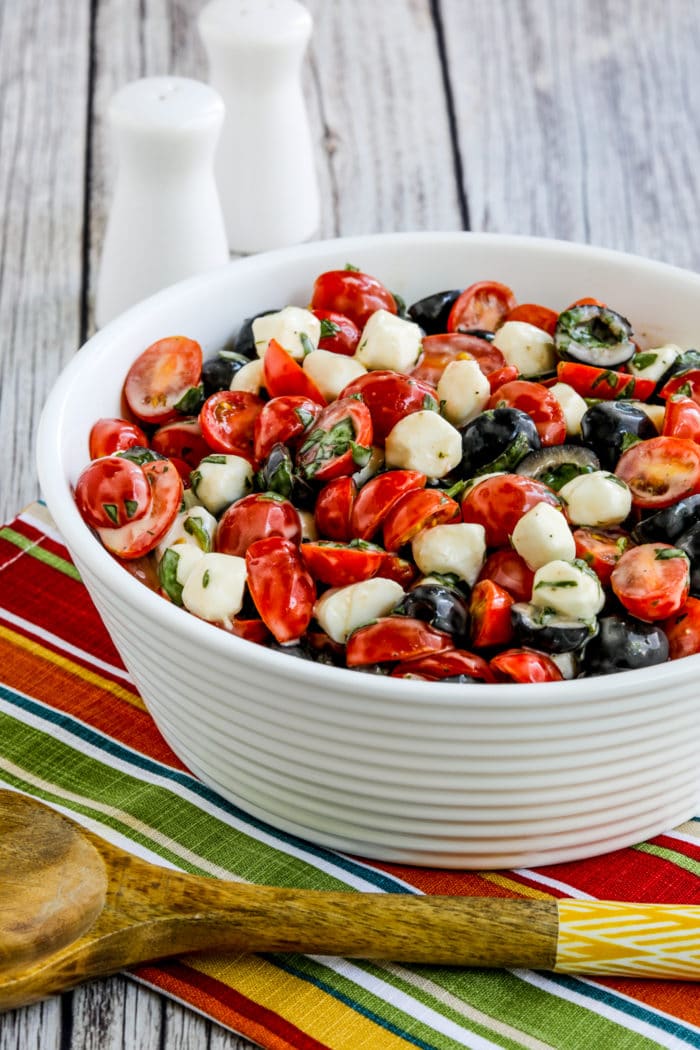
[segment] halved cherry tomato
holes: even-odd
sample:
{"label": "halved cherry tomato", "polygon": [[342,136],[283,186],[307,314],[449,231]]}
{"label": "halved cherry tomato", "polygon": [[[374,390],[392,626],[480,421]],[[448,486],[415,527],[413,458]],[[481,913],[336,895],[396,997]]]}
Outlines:
{"label": "halved cherry tomato", "polygon": [[357,494],[357,487],[351,476],[341,476],[329,482],[322,488],[317,497],[314,509],[314,520],[319,534],[325,538],[343,543],[348,542],[354,535],[351,525],[353,509]]}
{"label": "halved cherry tomato", "polygon": [[453,648],[452,638],[449,634],[437,630],[420,620],[409,617],[397,615],[381,618],[366,626],[359,628],[350,635],[346,647],[346,662],[349,667],[370,664],[399,661],[419,657]]}
{"label": "halved cherry tomato", "polygon": [[516,304],[515,296],[510,288],[500,283],[492,281],[482,281],[473,284],[463,291],[453,305],[448,318],[447,328],[449,332],[477,329],[488,331],[494,331],[499,327]]}
{"label": "halved cherry tomato", "polygon": [[314,283],[310,306],[313,311],[318,309],[338,312],[349,318],[361,331],[370,316],[380,308],[396,315],[397,311],[395,299],[385,286],[374,277],[355,269],[346,269],[325,272],[317,277]]}
{"label": "halved cherry tomato", "polygon": [[700,405],[700,369],[691,369],[673,376],[666,382],[659,392],[659,397],[665,400],[679,394],[686,396],[692,399],[695,403]]}
{"label": "halved cherry tomato", "polygon": [[385,553],[382,549],[366,542],[355,540],[349,546],[329,541],[304,542],[300,549],[306,566],[313,577],[318,581],[336,587],[342,587],[369,579],[377,574],[383,562]]}
{"label": "halved cherry tomato", "polygon": [[589,305],[593,305],[601,307],[605,307],[607,305],[602,301],[593,297],[582,297],[570,304],[566,309],[568,310],[578,306]]}
{"label": "halved cherry tomato", "polygon": [[345,398],[360,394],[370,412],[372,420],[374,444],[383,445],[387,436],[399,420],[410,413],[425,409],[438,411],[439,406],[435,389],[429,383],[392,371],[379,370],[366,373],[351,381],[343,390],[339,396]]}
{"label": "halved cherry tomato", "polygon": [[473,645],[478,648],[507,644],[513,639],[513,631],[510,610],[515,601],[507,590],[499,586],[491,580],[486,579],[475,584],[470,597],[470,636]]}
{"label": "halved cherry tomato", "polygon": [[537,504],[543,501],[559,508],[560,501],[554,492],[542,483],[528,477],[515,474],[506,474],[487,478],[470,488],[462,500],[462,517],[465,522],[481,524],[485,530],[487,547],[504,547],[509,544],[511,535],[519,519]]}
{"label": "halved cherry tomato", "polygon": [[322,406],[326,405],[326,400],[314,382],[298,363],[275,339],[270,339],[263,360],[264,385],[271,398],[282,396],[302,396]]}
{"label": "halved cherry tomato", "polygon": [[396,552],[413,538],[421,529],[440,524],[446,524],[460,519],[460,505],[440,490],[423,488],[407,491],[395,501],[383,520],[383,544],[387,551]]}
{"label": "halved cherry tomato", "polygon": [[566,440],[567,432],[566,421],[561,405],[553,394],[539,383],[525,380],[516,380],[504,384],[492,395],[487,405],[488,409],[505,407],[518,409],[529,414],[536,426],[542,446],[562,444]]}
{"label": "halved cherry tomato", "polygon": [[354,355],[361,336],[361,331],[349,317],[336,311],[325,309],[312,309],[313,314],[321,321],[321,335],[317,347],[346,356]]}
{"label": "halved cherry tomato", "polygon": [[234,616],[232,622],[231,630],[233,634],[246,640],[259,644],[263,644],[268,640],[270,633],[264,622],[260,619],[251,619]]}
{"label": "halved cherry tomato", "polygon": [[178,404],[189,391],[200,383],[202,367],[202,352],[200,344],[183,336],[172,336],[155,342],[139,355],[129,370],[124,385],[124,395],[130,410],[139,420],[151,424],[168,422],[178,416]]}
{"label": "halved cherry tomato", "polygon": [[391,673],[391,677],[402,677],[413,675],[430,680],[435,681],[451,677],[462,676],[489,683],[494,681],[493,675],[486,661],[479,655],[460,649],[454,649],[405,661],[396,666]]}
{"label": "halved cherry tomato", "polygon": [[645,401],[653,394],[656,384],[654,380],[632,376],[619,370],[615,371],[569,361],[560,361],[557,366],[558,380],[569,385],[583,397],[610,400],[631,399]]}
{"label": "halved cherry tomato", "polygon": [[585,561],[596,574],[604,587],[608,586],[613,569],[626,549],[632,545],[632,541],[628,533],[619,528],[599,529],[591,527],[579,527],[572,532],[575,543],[576,557]]}
{"label": "halved cherry tomato", "polygon": [[271,398],[263,407],[255,422],[254,433],[254,447],[256,459],[263,461],[269,455],[274,445],[280,442],[293,447],[305,430],[314,424],[321,412],[321,406],[310,398],[299,395],[284,395]]}
{"label": "halved cherry tomato", "polygon": [[168,457],[170,463],[174,465],[182,480],[184,488],[188,488],[191,487],[191,476],[192,470],[191,465],[179,457],[175,456]]}
{"label": "halved cherry tomato", "polygon": [[665,543],[650,543],[631,548],[624,552],[611,574],[612,589],[626,609],[638,619],[651,622],[665,619],[677,613],[687,600],[690,583],[690,570],[688,557],[684,552]]}
{"label": "halved cherry tomato", "polygon": [[115,529],[144,517],[151,508],[152,500],[151,488],[142,467],[138,464],[117,456],[110,456],[93,460],[81,473],[75,486],[75,497],[78,508],[84,520],[95,528]]}
{"label": "halved cherry tomato", "polygon": [[215,547],[218,552],[242,557],[249,546],[255,541],[272,536],[282,537],[297,545],[301,542],[302,530],[301,522],[298,512],[291,502],[274,492],[252,494],[239,499],[228,507],[222,516],[217,527]]}
{"label": "halved cherry tomato", "polygon": [[390,552],[385,552],[384,558],[376,576],[390,579],[400,584],[404,589],[408,588],[417,576],[417,570],[413,562],[402,558],[398,555]]}
{"label": "halved cherry tomato", "polygon": [[490,667],[497,681],[503,682],[526,683],[535,683],[562,680],[563,676],[554,661],[547,655],[538,651],[522,648],[512,648],[501,653],[490,660]]}
{"label": "halved cherry tomato", "polygon": [[161,459],[143,464],[142,470],[150,486],[152,498],[150,508],[144,516],[119,528],[98,528],[98,534],[103,544],[110,553],[127,560],[139,558],[151,551],[160,543],[170,529],[181,506],[183,491],[183,484],[178,472],[169,460]]}
{"label": "halved cherry tomato", "polygon": [[[446,366],[453,360],[470,359],[476,360],[482,372],[487,376],[505,367],[507,363],[503,353],[487,339],[461,332],[453,332],[427,336],[422,340],[423,352],[411,374],[414,378],[423,380],[436,386]],[[517,378],[517,370],[513,378]]]}
{"label": "halved cherry tomato", "polygon": [[673,395],[666,403],[663,424],[662,435],[688,439],[700,445],[700,405],[691,398],[681,395]]}
{"label": "halved cherry tomato", "polygon": [[505,548],[491,552],[486,559],[479,574],[477,581],[490,580],[500,587],[506,590],[517,602],[529,602],[532,594],[534,579],[534,572],[527,565],[522,557],[513,548]]}
{"label": "halved cherry tomato", "polygon": [[416,471],[396,469],[378,475],[368,481],[360,490],[355,501],[350,524],[351,534],[361,539],[368,540],[372,539],[393,506],[406,492],[424,488],[427,480],[426,474]]}
{"label": "halved cherry tomato", "polygon": [[545,331],[552,336],[554,335],[559,315],[553,309],[537,304],[518,304],[510,311],[505,319],[507,321],[518,321],[530,324]]}
{"label": "halved cherry tomato", "polygon": [[112,455],[117,452],[136,446],[146,447],[149,443],[143,430],[134,423],[120,418],[100,418],[91,429],[89,439],[89,454],[91,459]]}
{"label": "halved cherry tomato", "polygon": [[290,541],[281,537],[272,536],[252,543],[245,555],[248,587],[256,607],[265,624],[279,643],[294,642],[302,636],[311,621],[316,594],[315,585],[305,566],[298,547]]}
{"label": "halved cherry tomato", "polygon": [[684,605],[669,619],[660,624],[669,640],[669,657],[673,660],[700,652],[700,599],[693,597],[688,597]]}
{"label": "halved cherry tomato", "polygon": [[178,458],[184,461],[192,469],[197,467],[202,459],[211,454],[212,448],[208,445],[203,436],[199,420],[195,418],[188,418],[180,420],[176,420],[157,429],[153,435],[150,444],[152,449],[169,458]]}
{"label": "halved cherry tomato", "polygon": [[516,366],[512,365],[505,365],[502,369],[489,373],[487,377],[492,395],[496,393],[502,386],[513,381],[517,380],[520,373]]}
{"label": "halved cherry tomato", "polygon": [[700,491],[700,448],[693,442],[681,438],[661,436],[636,443],[621,455],[614,473],[626,482],[631,491],[633,504],[641,508],[663,508],[669,506],[685,496]]}
{"label": "halved cherry tomato", "polygon": [[373,434],[371,414],[363,401],[354,397],[342,396],[324,409],[308,432],[297,453],[296,462],[298,469],[307,480],[330,480],[336,477],[353,474],[370,459]]}
{"label": "halved cherry tomato", "polygon": [[263,400],[255,394],[245,391],[222,390],[211,395],[205,402],[199,416],[203,437],[212,450],[228,454],[236,454],[254,460],[254,431],[256,422],[264,406]]}

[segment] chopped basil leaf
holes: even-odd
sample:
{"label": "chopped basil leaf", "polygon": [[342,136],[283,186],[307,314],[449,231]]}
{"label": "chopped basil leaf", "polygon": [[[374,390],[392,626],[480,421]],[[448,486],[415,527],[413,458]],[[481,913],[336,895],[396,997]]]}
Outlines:
{"label": "chopped basil leaf", "polygon": [[305,356],[313,352],[315,348],[306,332],[299,332],[298,334],[303,350]]}
{"label": "chopped basil leaf", "polygon": [[535,586],[535,590],[546,587],[557,588],[557,589],[574,587],[578,586],[578,582],[573,580],[556,580],[554,581],[540,581]]}
{"label": "chopped basil leaf", "polygon": [[210,552],[212,548],[211,536],[204,527],[201,521],[195,514],[185,519],[183,525],[184,530],[195,538],[199,547],[206,553]]}
{"label": "chopped basil leaf", "polygon": [[674,548],[659,548],[655,550],[655,560],[667,560],[675,558],[684,558],[687,560],[687,555],[684,551]]}
{"label": "chopped basil leaf", "polygon": [[[423,410],[439,411],[438,401],[430,394],[425,394],[422,402],[422,406]],[[445,404],[442,401],[441,404]]]}
{"label": "chopped basil leaf", "polygon": [[359,467],[364,467],[368,463],[372,453],[371,447],[363,446],[351,440],[350,446],[354,463]]}
{"label": "chopped basil leaf", "polygon": [[611,389],[615,389],[618,385],[619,377],[614,371],[604,370],[591,384],[591,388],[594,388],[602,383],[606,382]]}
{"label": "chopped basil leaf", "polygon": [[563,463],[548,470],[539,476],[537,480],[545,484],[552,489],[557,492],[567,483],[577,477],[594,471],[594,467],[590,464],[580,465],[572,462],[570,463]]}
{"label": "chopped basil leaf", "polygon": [[397,293],[391,292],[392,296],[395,302],[397,309],[397,316],[404,319],[408,318],[407,308],[405,300]]}
{"label": "chopped basil leaf", "polygon": [[346,261],[344,268],[345,271],[354,272],[361,272],[360,268]]}
{"label": "chopped basil leaf", "polygon": [[116,504],[110,503],[103,503],[102,505],[103,509],[115,526],[118,526],[119,522],[118,517],[118,512]]}
{"label": "chopped basil leaf", "polygon": [[193,491],[195,495],[197,495],[198,487],[201,482],[202,478],[201,472],[197,469],[190,472],[190,484]]}
{"label": "chopped basil leaf", "polygon": [[169,548],[165,552],[163,557],[160,561],[158,567],[158,574],[160,583],[163,590],[173,603],[180,606],[183,604],[182,599],[182,595],[183,587],[177,579],[177,571],[179,560],[179,556],[173,549]]}
{"label": "chopped basil leaf", "polygon": [[641,352],[632,357],[631,363],[636,369],[643,370],[655,363],[658,357],[658,354],[654,352]]}
{"label": "chopped basil leaf", "polygon": [[205,457],[200,461],[200,463],[226,464],[226,455],[213,454]]}
{"label": "chopped basil leaf", "polygon": [[634,445],[640,442],[641,439],[635,434],[630,432],[625,432],[623,435],[621,445],[621,453],[625,452]]}
{"label": "chopped basil leaf", "polygon": [[202,577],[202,586],[204,590],[209,586],[210,580],[210,574],[209,570],[205,570],[205,571]]}
{"label": "chopped basil leaf", "polygon": [[294,413],[297,417],[304,428],[308,427],[313,422],[315,418],[314,414],[309,410],[301,408],[295,408]]}
{"label": "chopped basil leaf", "polygon": [[190,387],[173,407],[179,412],[185,415],[194,415],[198,413],[202,406],[205,400],[203,383],[196,386]]}
{"label": "chopped basil leaf", "polygon": [[321,319],[321,328],[320,335],[321,339],[334,337],[341,329],[340,325],[328,318]]}
{"label": "chopped basil leaf", "polygon": [[615,396],[615,400],[621,400],[633,397],[635,389],[635,381],[632,377]]}
{"label": "chopped basil leaf", "polygon": [[682,396],[692,397],[693,392],[691,382],[686,382],[678,387],[674,393],[684,395]]}

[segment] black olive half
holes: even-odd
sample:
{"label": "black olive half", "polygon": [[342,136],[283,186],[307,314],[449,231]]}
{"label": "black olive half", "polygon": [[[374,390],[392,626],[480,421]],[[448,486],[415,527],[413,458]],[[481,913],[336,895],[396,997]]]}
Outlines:
{"label": "black olive half", "polygon": [[531,453],[522,459],[515,469],[515,473],[527,476],[546,484],[555,491],[559,491],[567,482],[582,474],[600,470],[600,463],[593,450],[581,446],[564,444],[557,446],[550,446]]}
{"label": "black olive half", "polygon": [[656,428],[644,411],[627,402],[621,401],[602,401],[589,407],[581,418],[581,436],[584,443],[596,452],[603,469],[614,470],[620,456],[635,439],[644,440],[658,436]]}
{"label": "black olive half", "polygon": [[685,552],[690,561],[690,593],[696,597],[700,595],[700,523],[697,523],[684,533],[674,542],[674,546]]}
{"label": "black olive half", "polygon": [[287,447],[282,443],[276,443],[272,448],[268,456],[255,475],[256,486],[260,492],[273,492],[287,499],[293,500],[296,507],[300,509],[313,509],[317,493],[310,484],[295,471],[291,455]]}
{"label": "black olive half", "polygon": [[549,654],[557,654],[576,651],[591,638],[596,629],[591,623],[575,619],[570,619],[551,610],[543,609],[526,602],[519,602],[511,606],[511,621],[515,635],[520,645],[540,650]]}
{"label": "black olive half", "polygon": [[253,321],[260,317],[279,312],[279,308],[266,310],[244,320],[242,324],[235,342],[235,352],[251,360],[255,360],[258,356],[253,334]]}
{"label": "black olive half", "polygon": [[249,363],[249,358],[235,351],[221,351],[218,356],[207,359],[203,364],[201,378],[204,388],[205,398],[221,390],[228,390],[234,375],[245,365]]}
{"label": "black olive half", "polygon": [[674,544],[680,537],[700,521],[700,493],[680,500],[676,504],[663,509],[639,522],[632,531],[632,537],[636,544],[640,544],[658,541]]}
{"label": "black olive half", "polygon": [[512,471],[528,453],[540,449],[541,445],[535,423],[527,413],[514,408],[495,408],[481,413],[462,429],[463,456],[457,472],[462,477],[471,477],[478,473]]}
{"label": "black olive half", "polygon": [[450,290],[435,293],[415,302],[408,307],[408,316],[423,329],[427,335],[447,333],[447,322],[452,305],[461,293],[461,290]]}
{"label": "black olive half", "polygon": [[437,629],[456,636],[465,636],[468,628],[469,614],[468,600],[456,590],[439,584],[425,583],[417,586],[407,593],[394,610],[394,613],[422,620]]}
{"label": "black olive half", "polygon": [[628,670],[646,667],[665,662],[668,658],[669,650],[668,640],[664,632],[658,625],[630,619],[616,615],[600,618],[598,635],[586,646],[584,661],[585,670],[590,675],[603,675]]}
{"label": "black olive half", "polygon": [[554,336],[555,349],[560,358],[571,360],[608,369],[628,361],[638,349],[631,338],[632,330],[630,323],[621,315],[606,307],[593,304],[586,304],[572,307],[559,315]]}

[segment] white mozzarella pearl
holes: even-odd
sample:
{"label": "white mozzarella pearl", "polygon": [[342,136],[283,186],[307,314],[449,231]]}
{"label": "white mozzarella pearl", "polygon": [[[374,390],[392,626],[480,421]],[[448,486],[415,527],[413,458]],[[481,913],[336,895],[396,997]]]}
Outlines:
{"label": "white mozzarella pearl", "polygon": [[243,391],[259,395],[264,388],[264,375],[263,362],[260,358],[251,361],[242,367],[233,375],[229,389],[234,390]]}
{"label": "white mozzarella pearl", "polygon": [[661,405],[657,404],[653,404],[637,401],[628,402],[634,407],[639,409],[645,413],[654,425],[658,433],[662,433],[666,408],[666,403]]}
{"label": "white mozzarella pearl", "polygon": [[368,370],[393,370],[399,372],[409,372],[416,363],[422,349],[422,332],[419,326],[413,322],[401,318],[387,311],[380,309],[373,313],[365,325],[354,357]]}
{"label": "white mozzarella pearl", "polygon": [[199,548],[203,554],[213,550],[213,539],[217,524],[216,518],[202,506],[194,506],[178,514],[173,524],[163,540],[156,549],[157,557],[161,557],[167,548],[183,544],[191,545]]}
{"label": "white mozzarella pearl", "polygon": [[197,469],[191,476],[192,485],[197,497],[208,511],[216,515],[234,502],[252,491],[253,483],[253,472],[250,464],[243,457],[221,454],[212,454],[201,461]]}
{"label": "white mozzarella pearl", "polygon": [[559,496],[565,501],[569,520],[572,524],[599,527],[605,527],[619,524],[627,518],[631,509],[631,493],[625,481],[606,471],[595,471],[591,473],[579,475],[568,482],[559,490]]}
{"label": "white mozzarella pearl", "polygon": [[403,417],[392,429],[386,439],[385,448],[385,461],[387,466],[420,471],[432,478],[441,478],[457,467],[462,458],[462,439],[459,431],[435,411],[421,410]]}
{"label": "white mozzarella pearl", "polygon": [[683,351],[678,345],[669,343],[657,348],[641,351],[634,355],[629,362],[629,369],[632,375],[642,378],[646,378],[658,381]]}
{"label": "white mozzarella pearl", "polygon": [[388,579],[376,577],[371,579],[344,587],[331,589],[325,592],[314,605],[314,615],[322,628],[334,641],[344,644],[351,633],[361,626],[370,622],[391,612],[405,594],[399,583]]}
{"label": "white mozzarella pearl", "polygon": [[355,358],[322,349],[316,349],[305,357],[303,363],[303,368],[313,381],[327,401],[335,400],[346,385],[361,375],[366,374],[367,369]]}
{"label": "white mozzarella pearl", "polygon": [[443,414],[448,421],[458,428],[474,418],[485,408],[490,396],[490,386],[488,380],[475,360],[464,359],[452,361],[446,366],[438,383],[437,392]]}
{"label": "white mozzarella pearl", "polygon": [[288,306],[280,311],[255,318],[252,324],[253,337],[258,355],[263,357],[270,340],[275,339],[294,359],[302,360],[308,348],[304,345],[307,341],[316,349],[321,336],[321,323],[311,311],[295,306]]}
{"label": "white mozzarella pearl", "polygon": [[246,578],[246,564],[244,558],[220,553],[209,553],[202,556],[189,574],[183,588],[182,597],[184,606],[192,613],[210,622],[220,622],[230,629],[233,617],[240,611],[243,601]]}
{"label": "white mozzarella pearl", "polygon": [[318,537],[318,532],[313,513],[307,510],[297,509],[301,525],[301,540],[315,541]]}
{"label": "white mozzarella pearl", "polygon": [[503,354],[508,364],[515,366],[523,377],[539,375],[555,370],[557,358],[552,337],[545,331],[526,322],[514,321],[507,321],[496,332],[493,343]]}
{"label": "white mozzarella pearl", "polygon": [[564,415],[568,436],[579,436],[581,432],[581,420],[588,408],[586,401],[570,385],[563,383],[557,383],[548,388],[559,403]]}
{"label": "white mozzarella pearl", "polygon": [[576,552],[574,539],[563,513],[549,503],[542,502],[535,505],[520,518],[513,531],[511,541],[515,550],[525,561],[529,568],[534,570],[553,560],[574,560]]}
{"label": "white mozzarella pearl", "polygon": [[603,606],[605,599],[603,591],[597,576],[583,562],[575,561],[553,560],[537,569],[534,578],[531,602],[536,606],[553,609],[562,615],[576,619],[588,620],[596,616]]}
{"label": "white mozzarella pearl", "polygon": [[173,557],[177,559],[176,564],[175,578],[179,584],[183,587],[196,564],[204,557],[204,553],[200,548],[184,542],[182,542],[164,550],[161,560],[169,551]]}
{"label": "white mozzarella pearl", "polygon": [[484,561],[486,548],[484,527],[478,524],[466,523],[456,523],[435,526],[421,530],[412,540],[412,549],[413,557],[421,572],[427,575],[432,573],[445,574],[453,573],[467,582],[470,586],[474,584]]}

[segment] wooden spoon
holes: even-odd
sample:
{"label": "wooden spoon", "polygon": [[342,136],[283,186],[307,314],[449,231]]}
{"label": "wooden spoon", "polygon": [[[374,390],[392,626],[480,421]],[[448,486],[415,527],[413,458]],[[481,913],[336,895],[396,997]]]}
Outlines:
{"label": "wooden spoon", "polygon": [[[604,952],[581,951],[581,939],[565,906],[585,906],[574,922],[595,921],[598,930],[607,907],[613,909],[616,930],[624,917],[654,924],[654,947],[646,962],[658,976],[700,977],[700,907],[657,906],[535,899],[506,899],[309,891],[231,883],[179,873],[147,863],[114,846],[32,798],[10,791],[0,791],[0,1009],[12,1008],[143,961],[200,950],[300,952],[471,966],[553,968],[575,972],[640,973],[639,966],[628,968],[632,951],[628,943],[615,955],[607,938]],[[679,943],[659,952],[659,914]],[[604,970],[595,968],[604,954]]]}

